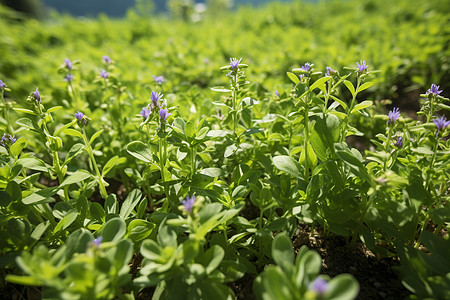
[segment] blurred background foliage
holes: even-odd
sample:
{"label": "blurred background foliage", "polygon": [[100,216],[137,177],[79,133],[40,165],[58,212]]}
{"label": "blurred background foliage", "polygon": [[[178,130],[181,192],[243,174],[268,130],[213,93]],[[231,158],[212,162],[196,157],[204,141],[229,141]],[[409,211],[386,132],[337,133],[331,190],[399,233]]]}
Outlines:
{"label": "blurred background foliage", "polygon": [[[205,5],[195,5],[193,0],[171,0],[167,2],[171,14],[153,14],[160,2],[140,0],[127,10],[124,18],[117,19],[102,13],[95,18],[79,18],[53,12],[38,21],[0,5],[0,77],[13,91],[5,96],[21,104],[28,94],[38,86],[48,101],[59,103],[66,97],[66,83],[57,71],[66,58],[81,61],[74,80],[82,83],[85,90],[95,89],[96,85],[91,83],[102,67],[101,57],[108,54],[117,64],[116,76],[127,87],[131,96],[144,102],[148,97],[153,75],[163,75],[167,79],[164,90],[182,97],[184,92],[189,92],[205,103],[207,110],[213,95],[208,88],[224,83],[218,68],[228,63],[230,57],[242,57],[250,65],[248,77],[251,82],[257,82],[255,87],[261,97],[278,89],[289,90],[291,86],[285,72],[309,62],[314,63],[316,68],[323,71],[327,65],[344,73],[343,67],[354,67],[357,60],[365,59],[371,70],[381,70],[376,86],[367,91],[366,96],[375,99],[387,99],[395,106],[411,104],[411,110],[416,110],[418,95],[433,83],[440,85],[444,92],[450,90],[449,71],[449,22],[450,2],[437,0],[399,0],[394,2],[370,0],[354,1],[320,1],[316,3],[300,1],[284,2],[276,1],[254,8],[250,6],[237,6],[238,0],[208,0]],[[38,0],[23,0],[30,7],[40,4]],[[81,2],[63,1],[67,5],[82,6]],[[112,7],[115,2],[110,0],[108,7]]]}

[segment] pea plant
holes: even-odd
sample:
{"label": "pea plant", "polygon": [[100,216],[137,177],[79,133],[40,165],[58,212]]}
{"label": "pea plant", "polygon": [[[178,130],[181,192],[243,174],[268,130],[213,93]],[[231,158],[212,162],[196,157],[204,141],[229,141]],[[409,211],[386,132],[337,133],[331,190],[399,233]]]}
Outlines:
{"label": "pea plant", "polygon": [[[399,258],[404,285],[418,297],[445,298],[450,294],[441,286],[449,286],[448,260],[443,249],[448,249],[448,239],[440,237],[448,225],[449,156],[448,129],[450,122],[443,114],[449,107],[440,87],[434,84],[421,97],[421,109],[416,119],[405,117],[397,106],[386,114],[377,114],[372,100],[367,99],[365,91],[375,85],[376,72],[364,60],[340,71],[327,67],[322,71],[309,62],[286,73],[291,85],[282,92],[263,93],[252,86],[244,72],[251,67],[235,57],[222,69],[224,85],[210,88],[216,94],[211,115],[183,115],[183,104],[164,76],[155,74],[145,100],[134,98],[120,78],[120,70],[108,56],[102,56],[103,66],[94,77],[81,74],[82,63],[65,60],[60,72],[64,74],[69,101],[54,107],[45,98],[45,91],[33,88],[24,106],[4,101],[4,91],[13,92],[1,80],[2,113],[0,153],[0,211],[2,275],[8,283],[42,287],[42,298],[89,299],[133,299],[151,291],[153,299],[235,299],[231,284],[249,274],[253,275],[253,293],[257,299],[355,299],[359,291],[358,281],[350,273],[332,277],[320,275],[321,259],[319,254],[305,246],[295,249],[291,241],[300,223],[321,229],[325,235],[344,236],[350,248],[360,241],[376,255]],[[370,149],[360,151],[351,144],[351,137],[365,137],[356,124],[361,120],[380,120],[384,127],[371,141]],[[89,79],[98,87],[90,95],[84,87]]]}

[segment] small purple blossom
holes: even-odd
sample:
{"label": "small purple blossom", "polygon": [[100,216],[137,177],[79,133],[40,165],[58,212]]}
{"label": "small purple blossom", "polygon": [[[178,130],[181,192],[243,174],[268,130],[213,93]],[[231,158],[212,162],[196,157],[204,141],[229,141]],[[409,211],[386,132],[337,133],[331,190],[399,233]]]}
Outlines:
{"label": "small purple blossom", "polygon": [[435,135],[437,136],[440,131],[445,129],[446,127],[450,125],[450,120],[446,120],[446,118],[443,114],[442,116],[433,120],[433,121],[437,128],[437,131]]}
{"label": "small purple blossom", "polygon": [[99,247],[103,239],[103,237],[101,236],[97,237],[99,238],[94,239],[92,243],[96,246]]}
{"label": "small purple blossom", "polygon": [[41,101],[41,97],[38,90],[38,87],[37,87],[35,92],[33,92],[34,97],[37,102],[40,103]]}
{"label": "small purple blossom", "polygon": [[191,212],[195,202],[195,196],[193,195],[191,196],[187,196],[186,199],[181,201],[182,205],[183,205],[185,210],[189,213]]}
{"label": "small purple blossom", "polygon": [[6,86],[6,85],[1,79],[0,81],[0,90],[4,89]]}
{"label": "small purple blossom", "polygon": [[400,148],[402,147],[403,143],[403,137],[399,136],[395,144],[394,145],[395,147]]}
{"label": "small purple blossom", "polygon": [[164,121],[164,123],[167,119],[171,114],[172,113],[169,113],[167,109],[160,109],[159,116],[160,116],[160,120]]}
{"label": "small purple blossom", "polygon": [[388,119],[387,124],[395,123],[399,118],[400,116],[399,108],[393,108],[388,114]]}
{"label": "small purple blossom", "polygon": [[152,91],[151,96],[151,100],[152,102],[154,107],[158,107],[159,106],[159,102],[163,96],[164,95],[158,92]]}
{"label": "small purple blossom", "polygon": [[240,59],[234,58],[230,58],[230,66],[232,70],[237,70],[242,59],[241,57]]}
{"label": "small purple blossom", "polygon": [[368,65],[367,65],[365,60],[360,60],[360,63],[356,62],[356,63],[358,67],[359,72],[361,73],[365,73],[367,71]]}
{"label": "small purple blossom", "polygon": [[65,62],[65,66],[70,70],[74,67],[73,66],[72,62],[68,59],[67,58],[63,61]]}
{"label": "small purple blossom", "polygon": [[110,73],[106,72],[103,68],[99,74],[100,76],[101,77],[105,79],[108,78],[109,74]]}
{"label": "small purple blossom", "polygon": [[311,290],[320,295],[321,295],[326,292],[329,286],[329,284],[327,281],[320,277],[316,277],[310,284],[309,286],[309,290]]}
{"label": "small purple blossom", "polygon": [[17,139],[15,137],[5,133],[2,137],[0,141],[0,145],[6,148],[15,143]]}
{"label": "small purple blossom", "polygon": [[103,56],[102,57],[102,58],[106,64],[109,64],[113,61],[108,57],[110,56],[105,55]]}
{"label": "small purple blossom", "polygon": [[430,89],[428,89],[426,93],[429,97],[429,95],[434,95],[436,96],[441,94],[442,92],[442,90],[439,90],[439,87],[441,87],[434,84],[432,84]]}
{"label": "small purple blossom", "polygon": [[334,70],[330,67],[326,67],[326,75],[328,76],[332,76],[336,71]]}
{"label": "small purple blossom", "polygon": [[151,109],[150,109],[147,107],[143,107],[140,113],[141,115],[144,119],[144,120],[148,118],[151,113]]}
{"label": "small purple blossom", "polygon": [[275,92],[275,94],[279,99],[279,91],[277,89]]}
{"label": "small purple blossom", "polygon": [[153,75],[153,79],[157,84],[162,85],[162,83],[166,82],[165,81],[165,79],[162,75],[158,76]]}
{"label": "small purple blossom", "polygon": [[84,114],[78,111],[78,113],[77,111],[74,115],[77,120],[80,121],[84,118]]}
{"label": "small purple blossom", "polygon": [[64,81],[71,82],[72,82],[72,81],[74,77],[72,74],[66,74],[65,78],[64,76]]}
{"label": "small purple blossom", "polygon": [[307,72],[310,71],[310,70],[312,66],[312,63],[311,65],[308,61],[306,64],[301,67],[302,70]]}

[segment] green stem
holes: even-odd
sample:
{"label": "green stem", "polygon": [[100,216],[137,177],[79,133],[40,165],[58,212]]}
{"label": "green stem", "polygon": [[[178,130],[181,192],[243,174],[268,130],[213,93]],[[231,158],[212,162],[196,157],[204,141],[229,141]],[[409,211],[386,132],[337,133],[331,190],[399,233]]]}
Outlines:
{"label": "green stem", "polygon": [[342,133],[340,138],[340,142],[344,142],[346,136],[348,124],[348,119],[351,113],[351,112],[356,104],[356,99],[358,92],[359,87],[361,82],[360,81],[359,76],[357,79],[357,85],[349,107],[346,113],[346,116],[343,123],[342,129]]}
{"label": "green stem", "polygon": [[390,154],[389,152],[390,148],[390,144],[392,136],[393,126],[392,127],[390,123],[388,130],[388,135],[384,151],[385,149],[386,156],[384,160],[384,162],[383,169],[385,173],[387,169],[387,164],[390,159]]}
{"label": "green stem", "polygon": [[4,109],[2,110],[4,119],[5,119],[7,126],[6,131],[7,129],[7,133],[13,135],[14,131],[12,127],[12,123],[10,122],[9,115],[9,107],[4,97],[4,90],[2,90],[0,94],[0,95],[2,99],[2,106],[4,106]]}
{"label": "green stem", "polygon": [[87,138],[85,129],[83,126],[82,130],[82,134],[85,145],[89,156],[96,174],[99,185],[100,195],[101,193],[102,198],[106,199],[108,196],[103,180],[103,178],[99,170],[93,154],[93,151],[89,142]]}

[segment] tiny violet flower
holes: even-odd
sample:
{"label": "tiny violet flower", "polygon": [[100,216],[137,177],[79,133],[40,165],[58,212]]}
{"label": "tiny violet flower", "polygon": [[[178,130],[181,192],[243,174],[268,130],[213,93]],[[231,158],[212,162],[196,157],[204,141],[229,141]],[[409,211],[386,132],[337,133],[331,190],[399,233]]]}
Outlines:
{"label": "tiny violet flower", "polygon": [[6,86],[6,85],[1,79],[0,81],[0,90],[4,89]]}
{"label": "tiny violet flower", "polygon": [[330,67],[326,67],[326,74],[327,76],[331,76],[337,72]]}
{"label": "tiny violet flower", "polygon": [[242,59],[243,58],[238,59],[234,58],[230,58],[230,66],[232,70],[234,70],[238,69],[240,63]]}
{"label": "tiny violet flower", "polygon": [[326,292],[329,286],[329,283],[325,280],[323,278],[317,277],[310,283],[309,288],[309,290],[311,290],[320,295],[321,295]]}
{"label": "tiny violet flower", "polygon": [[450,120],[446,120],[446,118],[443,114],[442,116],[433,120],[433,121],[437,128],[437,131],[435,135],[437,136],[440,131],[445,129],[446,127],[450,125]]}
{"label": "tiny violet flower", "polygon": [[393,108],[388,114],[388,119],[387,124],[395,123],[399,118],[400,116],[399,108]]}
{"label": "tiny violet flower", "polygon": [[312,64],[311,65],[308,61],[307,63],[304,64],[306,65],[304,65],[300,68],[304,71],[308,71],[306,72],[310,71]]}
{"label": "tiny violet flower", "polygon": [[151,110],[147,107],[143,107],[140,114],[141,114],[141,115],[144,119],[145,121],[148,118],[151,112]]}
{"label": "tiny violet flower", "polygon": [[37,87],[35,92],[33,92],[34,97],[37,102],[40,103],[41,101],[41,97],[38,90],[38,87]]}
{"label": "tiny violet flower", "polygon": [[103,239],[102,235],[101,237],[100,235],[98,238],[94,239],[92,243],[96,246],[99,247]]}
{"label": "tiny violet flower", "polygon": [[395,144],[394,145],[395,147],[400,148],[402,147],[403,143],[403,137],[399,136]]}
{"label": "tiny violet flower", "polygon": [[162,85],[162,83],[166,82],[165,81],[165,79],[162,75],[158,76],[153,75],[153,79],[157,84]]}
{"label": "tiny violet flower", "polygon": [[436,96],[441,94],[442,92],[442,90],[439,90],[439,87],[441,87],[434,84],[432,84],[430,89],[428,89],[426,93],[429,97],[429,95],[434,95]]}
{"label": "tiny violet flower", "polygon": [[65,66],[70,70],[74,67],[73,66],[72,62],[68,59],[67,58],[63,61],[65,62]]}
{"label": "tiny violet flower", "polygon": [[80,127],[86,126],[88,122],[87,117],[82,113],[78,111],[74,115],[77,120],[77,122]]}
{"label": "tiny violet flower", "polygon": [[361,73],[365,73],[367,71],[368,65],[367,65],[365,60],[360,60],[360,63],[356,62],[356,63],[358,67],[359,72]]}
{"label": "tiny violet flower", "polygon": [[100,77],[104,78],[104,79],[108,78],[109,74],[109,73],[102,69],[100,73],[99,72]]}
{"label": "tiny violet flower", "polygon": [[164,121],[164,123],[167,119],[171,114],[172,113],[169,113],[167,109],[160,109],[159,116],[160,116],[160,120]]}
{"label": "tiny violet flower", "polygon": [[65,78],[64,76],[64,81],[71,82],[72,82],[73,78],[73,75],[71,74],[66,74]]}
{"label": "tiny violet flower", "polygon": [[279,91],[277,89],[275,92],[275,94],[279,99]]}
{"label": "tiny violet flower", "polygon": [[0,140],[0,145],[6,148],[15,143],[17,139],[15,137],[5,133]]}
{"label": "tiny violet flower", "polygon": [[151,100],[153,104],[154,107],[158,107],[159,106],[159,102],[163,96],[163,94],[153,91],[152,90],[151,96]]}
{"label": "tiny violet flower", "polygon": [[108,57],[110,56],[105,55],[103,56],[102,57],[103,61],[107,64],[109,64],[113,61]]}
{"label": "tiny violet flower", "polygon": [[195,197],[193,194],[191,197],[187,196],[186,199],[181,201],[182,205],[183,205],[185,210],[189,213],[191,213],[193,207],[195,202]]}

